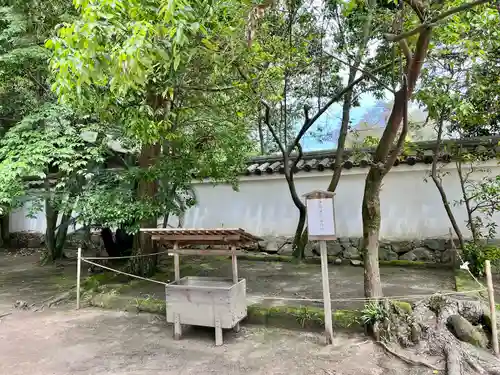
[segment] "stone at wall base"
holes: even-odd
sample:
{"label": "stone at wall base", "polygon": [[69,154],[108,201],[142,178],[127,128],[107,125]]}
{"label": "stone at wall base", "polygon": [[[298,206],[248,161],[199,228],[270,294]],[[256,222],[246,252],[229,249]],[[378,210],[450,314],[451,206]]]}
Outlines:
{"label": "stone at wall base", "polygon": [[[428,239],[408,240],[393,240],[381,239],[379,246],[379,259],[382,261],[397,261],[395,260],[422,262],[431,262],[448,264],[452,262],[451,252],[452,244],[448,239],[442,238],[426,238]],[[334,259],[347,260],[362,260],[362,239],[355,237],[341,237],[334,241],[327,241],[327,245],[328,255]],[[260,243],[259,250],[274,255],[279,248],[278,254],[283,255],[292,255],[293,237],[275,236],[268,236]],[[319,256],[319,247],[317,241],[311,241],[306,247],[305,254],[306,258],[314,258]]]}

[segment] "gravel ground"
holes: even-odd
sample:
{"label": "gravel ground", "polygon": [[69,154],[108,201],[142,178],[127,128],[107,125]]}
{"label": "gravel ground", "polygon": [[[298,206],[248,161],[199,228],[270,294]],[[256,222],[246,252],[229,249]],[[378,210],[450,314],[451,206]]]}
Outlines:
{"label": "gravel ground", "polygon": [[139,375],[260,374],[281,374],[362,375],[431,374],[427,369],[410,369],[396,359],[388,357],[375,345],[361,336],[337,335],[334,345],[326,347],[322,343],[322,336],[317,334],[255,327],[243,327],[241,333],[225,332],[223,346],[215,347],[212,329],[190,328],[181,341],[173,341],[171,328],[161,319],[145,314],[139,315],[93,309],[86,309],[78,311],[63,308],[46,310],[42,312],[16,312],[0,320],[0,374],[19,375],[92,375]]}

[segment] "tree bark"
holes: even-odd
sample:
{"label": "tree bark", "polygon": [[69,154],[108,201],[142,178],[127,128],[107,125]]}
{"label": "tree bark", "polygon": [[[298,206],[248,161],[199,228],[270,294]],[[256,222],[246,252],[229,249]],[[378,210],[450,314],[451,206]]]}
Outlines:
{"label": "tree bark", "polygon": [[56,238],[55,233],[57,224],[58,212],[53,206],[50,200],[50,198],[46,198],[45,203],[46,228],[45,235],[45,244],[50,256],[50,259],[53,260],[58,259],[58,256],[56,248]]}
{"label": "tree bark", "polygon": [[[342,112],[342,117],[340,130],[337,142],[337,146],[333,170],[333,174],[327,190],[331,192],[335,192],[339,182],[342,170],[343,161],[343,157],[345,149],[345,145],[350,121],[350,113],[352,102],[353,91],[349,90],[344,96]],[[358,68],[360,64],[361,60],[359,60],[350,68],[348,84],[351,84],[354,80]]]}
{"label": "tree bark", "polygon": [[433,160],[431,171],[431,177],[439,193],[444,207],[451,224],[458,239],[459,240],[460,248],[464,249],[464,241],[462,233],[460,229],[456,220],[455,216],[452,211],[445,191],[443,187],[441,179],[437,175],[437,164],[439,156],[439,152],[441,144],[443,128],[443,118],[441,117],[438,124],[438,132],[437,137],[436,146],[434,151]]}
{"label": "tree bark", "polygon": [[[129,268],[131,272],[138,275],[147,276],[154,274],[157,264],[157,256],[145,256],[147,257],[132,258],[129,264]],[[160,143],[156,143],[151,145],[142,145],[141,152],[139,159],[139,167],[144,170],[154,166],[161,151]],[[138,199],[146,201],[155,199],[158,189],[158,182],[153,180],[146,180],[140,179],[138,186]],[[134,239],[134,254],[149,254],[154,253],[154,245],[150,235],[140,232]],[[157,217],[151,217],[144,220],[140,223],[140,228],[157,228]]]}
{"label": "tree bark", "polygon": [[467,178],[464,177],[461,158],[462,150],[460,149],[458,162],[456,162],[457,171],[459,178],[462,196],[465,206],[467,214],[467,219],[469,228],[471,232],[474,243],[477,243],[479,240],[479,234],[478,229],[475,224],[473,215],[473,211],[470,204],[471,199],[468,194],[465,186]]}
{"label": "tree bark", "polygon": [[[378,261],[379,238],[381,221],[380,212],[380,190],[384,176],[389,172],[404,143],[404,139],[407,129],[407,114],[408,104],[426,57],[432,31],[430,27],[421,31],[415,47],[415,53],[407,63],[406,71],[402,80],[403,84],[396,94],[392,110],[382,136],[374,154],[373,163],[367,175],[362,205],[363,229],[363,246],[365,274],[365,297],[375,299],[382,296],[382,291]],[[395,148],[393,146],[403,121],[404,125]]]}
{"label": "tree bark", "polygon": [[379,196],[382,178],[381,171],[374,168],[371,168],[366,179],[362,207],[363,237],[364,284],[365,292],[365,297],[376,299],[383,296],[380,275],[378,253],[381,216],[380,211],[380,198]]}
{"label": "tree bark", "polygon": [[265,149],[265,145],[264,134],[262,124],[261,109],[261,105],[259,105],[258,120],[258,131],[259,137],[260,151],[260,155],[265,155],[266,151]]}
{"label": "tree bark", "polygon": [[10,238],[9,223],[10,218],[9,214],[3,215],[5,216],[0,217],[0,246],[4,247],[8,246],[10,242]]}
{"label": "tree bark", "polygon": [[72,219],[71,212],[65,212],[62,216],[61,221],[57,229],[57,233],[55,235],[55,255],[57,258],[52,259],[60,259],[64,257],[64,248],[66,241],[68,229]]}

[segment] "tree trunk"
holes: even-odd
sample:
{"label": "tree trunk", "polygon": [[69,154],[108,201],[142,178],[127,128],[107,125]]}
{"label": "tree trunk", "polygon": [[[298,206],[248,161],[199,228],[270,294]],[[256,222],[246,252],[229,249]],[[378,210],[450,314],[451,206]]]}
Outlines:
{"label": "tree trunk", "polygon": [[[129,266],[131,273],[143,276],[151,276],[156,271],[157,261],[157,256],[145,256],[131,259]],[[160,143],[150,145],[143,145],[139,159],[139,167],[142,169],[147,169],[154,166],[161,150]],[[140,232],[134,239],[134,254],[150,254],[156,252],[150,235]],[[158,188],[158,182],[153,180],[141,180],[138,185],[137,198],[145,201],[155,199]],[[143,228],[157,228],[157,217],[152,217],[142,221],[140,227]]]}
{"label": "tree trunk", "polygon": [[10,238],[9,223],[10,218],[9,214],[7,214],[1,217],[0,218],[0,246],[2,247],[6,247],[8,246],[10,242]]}
{"label": "tree trunk", "polygon": [[473,213],[470,203],[471,200],[467,192],[466,187],[466,178],[463,173],[461,157],[461,149],[460,152],[459,159],[456,163],[457,171],[459,178],[462,196],[465,206],[467,214],[467,219],[469,228],[471,232],[474,243],[478,243],[479,239],[479,232],[474,220]]}
{"label": "tree trunk", "polygon": [[60,259],[64,257],[64,249],[66,242],[67,234],[69,226],[72,218],[71,213],[64,213],[62,216],[61,221],[58,228],[57,227],[57,232],[55,236],[55,255],[58,257],[53,259]]}
{"label": "tree trunk", "polygon": [[45,203],[46,228],[45,235],[45,244],[47,251],[48,249],[50,259],[54,260],[59,258],[57,253],[56,244],[56,236],[55,234],[57,225],[58,211],[54,209],[50,198],[46,198]]}
{"label": "tree trunk", "polygon": [[[308,240],[307,231],[304,231],[305,226],[306,222],[306,211],[305,207],[299,207],[299,218],[293,242],[293,256],[300,260],[305,258],[305,249],[307,245]],[[304,237],[303,233],[306,233]]]}
{"label": "tree trunk", "polygon": [[92,247],[92,242],[90,226],[86,224],[85,224],[83,228],[83,236],[82,251],[85,252],[91,249]]}
{"label": "tree trunk", "polygon": [[437,137],[436,146],[434,151],[433,160],[431,171],[431,177],[439,193],[444,207],[451,224],[458,238],[461,250],[465,245],[462,233],[459,227],[455,217],[452,211],[445,191],[443,187],[441,179],[437,175],[437,164],[439,156],[439,152],[441,144],[443,128],[443,118],[441,117],[438,124],[438,132]]}
{"label": "tree trunk", "polygon": [[378,255],[380,224],[381,220],[380,207],[380,200],[379,196],[382,177],[381,172],[372,168],[369,172],[366,181],[362,206],[363,228],[363,247],[362,247],[364,266],[364,279],[365,297],[375,299],[383,296],[381,284]]}
{"label": "tree trunk", "polygon": [[[363,228],[363,246],[365,274],[365,297],[370,298],[376,298],[382,296],[382,290],[378,260],[379,239],[381,219],[380,210],[380,190],[384,176],[389,172],[402,148],[408,128],[408,103],[411,98],[416,82],[420,74],[422,66],[425,60],[432,31],[429,26],[421,31],[418,38],[413,56],[408,55],[405,72],[401,71],[402,75],[402,88],[396,93],[392,110],[381,138],[373,157],[373,162],[366,179],[362,206]],[[395,147],[394,144],[403,121],[403,126]]]}
{"label": "tree trunk", "polygon": [[262,105],[260,104],[259,103],[258,120],[258,131],[259,137],[260,151],[260,155],[265,155],[266,151],[265,149],[265,145],[264,134],[262,124],[262,119],[261,115],[262,109],[261,110]]}

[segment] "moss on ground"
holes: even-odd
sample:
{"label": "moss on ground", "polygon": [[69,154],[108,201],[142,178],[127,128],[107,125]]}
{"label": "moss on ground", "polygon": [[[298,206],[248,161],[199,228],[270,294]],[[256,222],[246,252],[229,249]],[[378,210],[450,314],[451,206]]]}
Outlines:
{"label": "moss on ground", "polygon": [[[473,277],[465,270],[459,269],[455,271],[455,290],[458,292],[469,292],[481,289],[481,287]],[[487,291],[479,292],[472,294],[479,298],[487,298]]]}
{"label": "moss on ground", "polygon": [[[449,269],[451,265],[447,264],[416,261],[398,260],[384,261],[380,260],[379,263],[381,267],[401,267],[424,268],[430,268]],[[284,255],[268,255],[248,254],[238,256],[238,259],[252,261],[278,262],[291,263],[298,263],[297,259],[292,256]],[[321,264],[321,258],[306,258],[300,263],[305,264]],[[329,263],[333,264],[336,258],[337,257],[328,257]],[[346,260],[342,264],[346,264],[347,260]]]}
{"label": "moss on ground", "polygon": [[405,312],[405,313],[410,314],[413,312],[412,306],[410,303],[403,301],[391,301],[393,305]]}
{"label": "moss on ground", "polygon": [[[258,304],[248,306],[247,323],[281,328],[294,329],[321,330],[324,326],[324,313],[321,308],[301,306],[303,307],[284,306],[266,307]],[[152,295],[145,298],[133,298],[120,295],[114,291],[103,292],[92,295],[89,292],[83,300],[92,306],[108,309],[118,310],[132,312],[145,312],[165,316],[166,312],[166,304],[164,300],[155,298]],[[354,310],[337,310],[332,314],[334,329],[351,330],[361,331],[363,328],[360,320],[361,312]]]}
{"label": "moss on ground", "polygon": [[399,260],[395,260],[383,261],[379,261],[380,266],[385,267],[400,267],[423,268],[429,268],[436,269],[434,268],[443,269],[449,269],[452,267],[448,264],[442,263],[437,263],[417,261]]}
{"label": "moss on ground", "polygon": [[[276,327],[292,329],[298,329],[319,330],[324,327],[324,312],[321,308],[305,306],[300,307],[286,306],[265,307],[258,304],[248,306],[248,313],[247,322],[251,324],[259,324]],[[363,328],[359,322],[360,312],[355,310],[337,310],[332,314],[334,329],[339,329],[362,330]]]}

